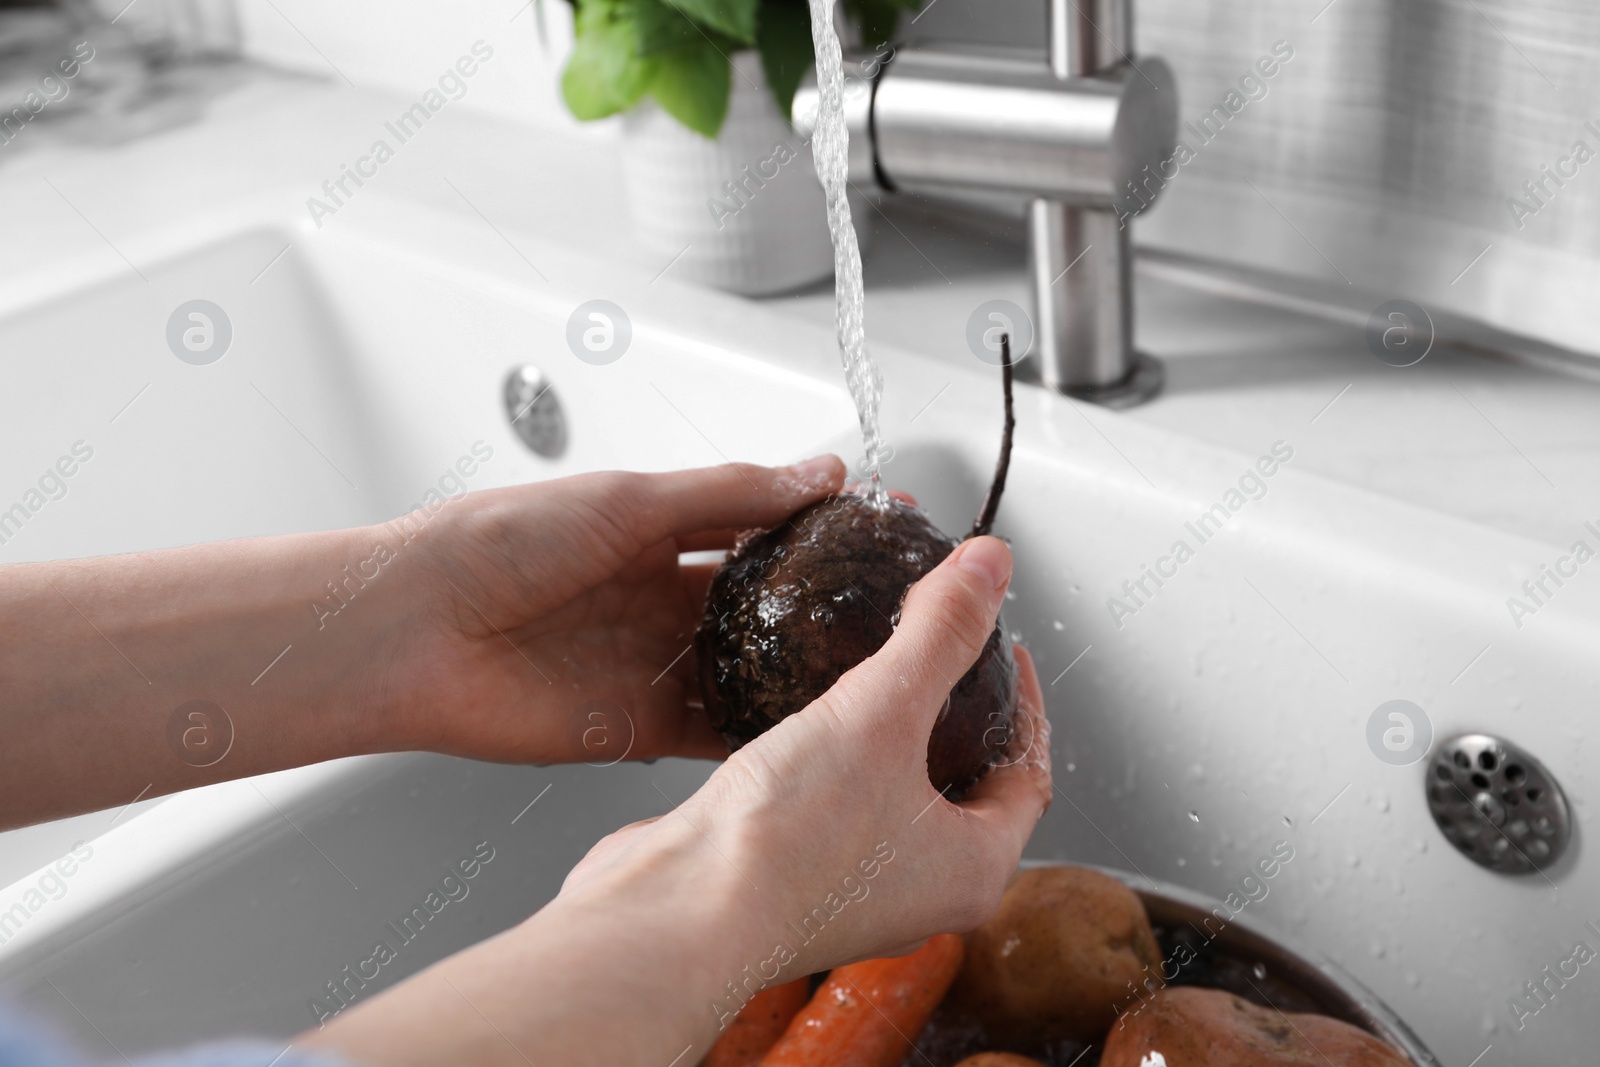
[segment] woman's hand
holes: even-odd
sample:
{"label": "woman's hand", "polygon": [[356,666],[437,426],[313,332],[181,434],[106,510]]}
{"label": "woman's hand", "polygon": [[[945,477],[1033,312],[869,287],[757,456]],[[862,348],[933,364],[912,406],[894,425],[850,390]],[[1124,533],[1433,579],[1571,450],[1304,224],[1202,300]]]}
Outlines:
{"label": "woman's hand", "polygon": [[843,484],[843,464],[829,455],[787,469],[739,465],[662,474],[594,474],[467,495],[379,526],[189,546],[123,556],[0,567],[0,729],[0,830],[219,781],[369,752],[428,749],[503,761],[611,761],[667,755],[723,756],[727,750],[695,709],[694,656],[688,648],[713,566],[679,566],[679,552],[730,547],[737,529],[773,524]]}
{"label": "woman's hand", "polygon": [[559,896],[530,920],[349,1010],[301,1042],[374,1067],[451,1063],[521,1067],[528,1063],[682,1066],[697,1063],[742,1002],[761,988],[853,960],[904,951],[934,933],[966,931],[991,915],[1029,835],[1051,797],[1048,727],[1031,658],[1018,648],[1021,714],[1015,750],[958,804],[942,798],[928,782],[925,755],[930,733],[952,685],[974,662],[995,621],[1010,572],[1010,552],[993,537],[970,540],[911,589],[897,631],[878,653],[845,675],[824,697],[734,753],[688,801],[666,816],[631,826],[601,841],[570,877]]}
{"label": "woman's hand", "polygon": [[[945,799],[928,781],[926,754],[929,736],[955,682],[972,666],[993,628],[1011,573],[1011,555],[1001,540],[986,537],[970,539],[908,592],[897,630],[879,652],[846,674],[824,696],[734,753],[700,790],[671,815],[628,827],[603,840],[569,876],[563,894],[579,893],[609,872],[628,871],[628,856],[650,850],[650,838],[671,822],[690,825],[716,844],[711,864],[738,875],[732,887],[748,898],[739,910],[759,917],[767,937],[787,940],[800,960],[783,971],[790,978],[856,960],[908,951],[930,934],[971,929],[992,914],[1034,825],[1051,801],[1050,730],[1032,657],[1018,644],[1019,710],[1011,751],[957,804]],[[805,938],[784,926],[808,916],[827,933]]]}
{"label": "woman's hand", "polygon": [[598,762],[677,755],[722,758],[727,748],[700,711],[693,639],[714,564],[680,565],[679,553],[730,548],[739,530],[773,525],[843,485],[844,464],[828,454],[784,469],[738,464],[661,474],[599,473],[471,494],[453,505],[447,521],[430,532],[412,587],[421,626],[395,661],[397,680],[384,687],[413,746],[498,761]]}

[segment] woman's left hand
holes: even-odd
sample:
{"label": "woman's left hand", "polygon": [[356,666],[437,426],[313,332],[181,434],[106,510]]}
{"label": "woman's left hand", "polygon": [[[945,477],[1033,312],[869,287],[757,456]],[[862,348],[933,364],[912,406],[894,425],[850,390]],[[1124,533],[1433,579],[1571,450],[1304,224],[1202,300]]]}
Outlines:
{"label": "woman's left hand", "polygon": [[[776,524],[843,485],[844,467],[835,456],[782,468],[740,465],[658,474],[596,473],[439,499],[420,510],[377,526],[197,545],[121,556],[0,567],[1,726],[9,740],[0,752],[0,828],[90,811],[208,783],[371,752],[423,749],[504,762],[610,762],[672,755],[722,757],[727,750],[698,709],[693,638],[714,564],[682,565],[680,553],[731,548],[738,530]],[[75,753],[63,770],[59,752]]]}
{"label": "woman's left hand", "polygon": [[387,697],[411,746],[496,761],[601,763],[666,756],[723,757],[727,748],[699,708],[694,637],[714,563],[680,565],[679,553],[730,549],[739,530],[773,525],[844,485],[843,461],[828,455],[780,469],[738,463],[662,474],[598,473],[470,494],[451,504],[444,522],[428,528],[410,593],[425,600],[399,649]]}

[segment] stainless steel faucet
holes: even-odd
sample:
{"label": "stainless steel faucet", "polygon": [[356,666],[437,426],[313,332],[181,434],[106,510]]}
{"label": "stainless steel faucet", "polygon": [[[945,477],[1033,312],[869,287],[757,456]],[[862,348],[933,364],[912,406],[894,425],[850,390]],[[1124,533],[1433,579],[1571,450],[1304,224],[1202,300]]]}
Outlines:
{"label": "stainless steel faucet", "polygon": [[[979,192],[1027,199],[1036,360],[1020,359],[1019,371],[1062,393],[1112,406],[1128,406],[1152,397],[1164,381],[1160,364],[1132,347],[1132,278],[1127,203],[1148,204],[1164,185],[1159,168],[1171,155],[1176,136],[1177,92],[1171,69],[1158,58],[1133,59],[1131,0],[1050,0],[1048,59],[1025,53],[917,46],[898,49],[887,63],[859,67],[872,72],[867,82],[846,86],[845,107],[851,142],[851,182],[890,192]],[[820,97],[813,79],[799,89],[793,107],[795,127],[806,137],[814,130]]]}

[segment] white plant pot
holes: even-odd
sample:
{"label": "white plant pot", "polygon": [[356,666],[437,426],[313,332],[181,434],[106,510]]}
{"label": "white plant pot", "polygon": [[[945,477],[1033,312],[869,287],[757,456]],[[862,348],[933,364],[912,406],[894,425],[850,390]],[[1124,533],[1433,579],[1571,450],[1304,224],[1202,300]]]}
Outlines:
{"label": "white plant pot", "polygon": [[[833,274],[833,257],[823,192],[815,171],[811,149],[781,116],[767,86],[757,52],[747,50],[733,54],[729,109],[719,136],[714,141],[688,129],[648,98],[624,116],[624,180],[637,246],[646,265],[670,266],[671,276],[746,295],[766,295],[800,288]],[[862,197],[850,195],[858,236],[866,237],[863,212],[871,210]]]}

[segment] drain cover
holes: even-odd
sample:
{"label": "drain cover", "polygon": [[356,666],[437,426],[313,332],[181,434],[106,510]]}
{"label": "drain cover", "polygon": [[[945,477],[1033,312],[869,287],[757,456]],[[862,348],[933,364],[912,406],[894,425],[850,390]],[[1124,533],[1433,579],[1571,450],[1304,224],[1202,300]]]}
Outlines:
{"label": "drain cover", "polygon": [[1487,734],[1466,734],[1444,741],[1430,761],[1426,786],[1429,808],[1440,830],[1457,850],[1485,868],[1507,874],[1531,873],[1553,864],[1566,849],[1571,832],[1569,808],[1557,781],[1537,759],[1506,740]]}
{"label": "drain cover", "polygon": [[536,454],[549,458],[559,457],[564,451],[568,440],[566,417],[550,381],[537,367],[528,364],[512,369],[505,382],[503,397],[506,414],[514,430],[526,445]]}

